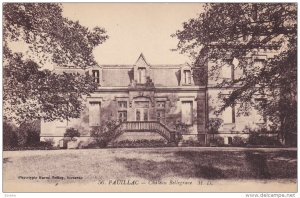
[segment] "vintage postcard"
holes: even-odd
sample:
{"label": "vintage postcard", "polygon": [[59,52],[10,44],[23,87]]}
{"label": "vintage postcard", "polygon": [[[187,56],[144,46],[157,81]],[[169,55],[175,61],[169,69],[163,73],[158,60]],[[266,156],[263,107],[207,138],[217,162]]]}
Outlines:
{"label": "vintage postcard", "polygon": [[[297,193],[297,3],[3,3],[3,192],[205,192],[264,192]],[[284,194],[292,197],[296,194]]]}

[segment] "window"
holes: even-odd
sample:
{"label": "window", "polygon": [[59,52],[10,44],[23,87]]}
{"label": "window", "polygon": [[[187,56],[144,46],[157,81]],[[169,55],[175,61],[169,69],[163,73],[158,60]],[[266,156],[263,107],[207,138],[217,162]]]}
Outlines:
{"label": "window", "polygon": [[191,84],[191,71],[189,70],[184,70],[184,84]]}
{"label": "window", "polygon": [[148,121],[149,117],[149,113],[148,108],[136,108],[136,121]]}
{"label": "window", "polygon": [[140,121],[141,120],[141,116],[140,118],[141,114],[139,109],[137,109],[136,112],[136,121]]}
{"label": "window", "polygon": [[99,70],[92,70],[92,75],[94,79],[94,82],[99,83],[100,83],[100,79]]}
{"label": "window", "polygon": [[160,121],[164,122],[165,120],[165,110],[157,110],[157,120]]}
{"label": "window", "polygon": [[165,120],[165,108],[164,110],[165,106],[165,101],[157,101],[156,104],[157,112],[156,110],[157,115],[156,113],[157,117],[157,120],[160,121],[164,122]]}
{"label": "window", "polygon": [[118,111],[118,118],[119,122],[122,122],[127,121],[127,111]]}
{"label": "window", "polygon": [[138,68],[138,83],[146,83],[146,68]]}
{"label": "window", "polygon": [[227,107],[223,112],[223,118],[224,124],[228,124],[235,123],[235,108],[233,107]]}
{"label": "window", "polygon": [[118,101],[118,106],[120,110],[119,112],[118,110],[118,118],[119,122],[122,122],[127,121],[127,101]]}
{"label": "window", "polygon": [[127,101],[118,101],[118,107],[121,108],[127,108]]}
{"label": "window", "polygon": [[99,126],[100,124],[100,109],[101,103],[99,102],[90,102],[89,105],[89,125],[92,126]]}
{"label": "window", "polygon": [[183,102],[182,103],[182,112],[181,110],[182,118],[182,122],[186,124],[191,125],[192,123],[192,102],[189,101],[185,102],[187,101]]}
{"label": "window", "polygon": [[157,101],[156,103],[156,107],[159,108],[165,108],[165,102],[163,101]]}
{"label": "window", "polygon": [[234,65],[232,64],[227,60],[226,59],[225,63],[222,68],[222,77],[225,79],[229,79],[234,80]]}
{"label": "window", "polygon": [[144,112],[144,121],[148,121],[148,109],[144,109],[143,114]]}

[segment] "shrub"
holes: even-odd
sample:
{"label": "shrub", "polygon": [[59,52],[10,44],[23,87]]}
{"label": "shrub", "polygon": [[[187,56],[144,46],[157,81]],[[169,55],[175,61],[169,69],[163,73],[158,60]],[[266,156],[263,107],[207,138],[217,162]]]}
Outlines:
{"label": "shrub", "polygon": [[257,132],[252,132],[249,137],[249,144],[252,145],[264,145],[273,146],[277,146],[281,145],[279,141],[274,137],[270,137],[265,135],[266,134],[261,134]]}
{"label": "shrub", "polygon": [[80,134],[78,130],[74,128],[67,128],[65,134],[64,132],[64,137],[70,138],[70,140],[75,140],[72,138],[76,137],[80,137]]}
{"label": "shrub", "polygon": [[53,139],[54,138],[45,138],[45,142],[44,140],[45,143],[41,143],[48,147],[53,147],[54,143],[55,143]]}
{"label": "shrub", "polygon": [[232,141],[232,145],[235,146],[245,146],[247,142],[247,140],[246,139],[239,136],[234,136]]}
{"label": "shrub", "polygon": [[20,147],[28,148],[33,147],[38,145],[40,141],[40,135],[39,137],[40,131],[40,123],[39,119],[31,122],[25,122],[23,123],[18,127],[10,123],[4,121],[3,126],[3,139],[4,149],[7,150],[14,150],[22,148]]}
{"label": "shrub", "polygon": [[218,131],[220,127],[223,122],[223,120],[219,118],[210,118],[208,124],[208,132],[212,134],[214,134],[218,133]]}
{"label": "shrub", "polygon": [[200,145],[199,141],[190,139],[188,140],[183,140],[182,142],[183,146],[188,146],[195,147],[200,146]]}
{"label": "shrub", "polygon": [[4,121],[3,124],[3,146],[4,150],[11,150],[13,148],[18,146],[18,138],[16,132],[16,127],[9,123]]}
{"label": "shrub", "polygon": [[80,142],[79,144],[79,148],[86,149],[98,148],[99,147],[97,142],[95,141],[91,141],[93,142]]}
{"label": "shrub", "polygon": [[31,146],[24,146],[20,147],[22,146],[12,148],[9,150],[54,150],[59,148],[57,147],[53,147],[53,144],[50,142],[41,141],[41,142],[35,144]]}
{"label": "shrub", "polygon": [[169,146],[165,143],[167,142],[163,139],[153,140],[142,139],[140,140],[124,140],[112,143],[112,147],[119,147],[123,148],[128,147],[128,148],[135,147],[156,147]]}
{"label": "shrub", "polygon": [[210,143],[215,144],[217,146],[225,145],[224,144],[224,138],[220,139],[222,137],[216,137],[216,138],[215,140],[214,134],[217,134],[220,127],[223,122],[223,120],[219,118],[210,118],[208,124],[208,132],[213,135],[211,139],[210,138]]}
{"label": "shrub", "polygon": [[[280,141],[276,138],[278,137],[273,135],[276,133],[270,133],[273,132],[265,128],[256,129],[252,129],[248,127],[245,129],[250,133],[249,138],[248,144],[253,145],[259,146],[257,145],[272,146],[279,146],[281,145]],[[272,136],[268,136],[268,134],[272,134]]]}
{"label": "shrub", "polygon": [[117,122],[114,120],[109,120],[105,122],[101,125],[96,127],[93,127],[91,131],[91,135],[96,141],[99,147],[102,148],[107,147],[108,143],[117,137],[118,133],[117,126]]}
{"label": "shrub", "polygon": [[219,136],[215,137],[214,137],[210,139],[210,143],[211,143],[217,146],[223,146],[224,144],[224,138]]}
{"label": "shrub", "polygon": [[182,140],[183,136],[182,138],[182,134],[186,134],[188,131],[188,125],[180,121],[175,123],[174,122],[175,130],[175,142],[177,142],[177,143]]}
{"label": "shrub", "polygon": [[24,146],[33,146],[39,143],[40,141],[40,136],[39,138],[40,130],[40,120],[34,120],[36,121],[29,122],[25,122],[21,124],[18,128],[18,137],[19,145]]}

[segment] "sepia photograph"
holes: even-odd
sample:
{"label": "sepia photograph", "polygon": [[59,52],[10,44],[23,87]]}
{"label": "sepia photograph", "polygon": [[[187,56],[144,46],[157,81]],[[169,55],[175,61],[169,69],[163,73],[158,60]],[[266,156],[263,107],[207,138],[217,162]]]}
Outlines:
{"label": "sepia photograph", "polygon": [[294,197],[297,191],[297,3],[161,3],[32,3],[7,2],[2,4],[2,81],[3,85],[2,108],[3,139],[2,156],[2,193],[34,192],[200,192],[285,193],[283,197]]}

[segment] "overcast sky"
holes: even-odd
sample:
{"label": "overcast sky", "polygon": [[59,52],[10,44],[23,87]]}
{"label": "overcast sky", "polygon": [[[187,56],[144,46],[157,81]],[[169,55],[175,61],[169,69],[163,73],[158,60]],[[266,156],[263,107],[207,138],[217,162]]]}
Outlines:
{"label": "overcast sky", "polygon": [[96,60],[99,64],[134,64],[141,52],[142,52],[147,60],[151,64],[177,64],[186,62],[190,62],[188,57],[169,50],[176,48],[178,40],[169,36],[173,33],[182,28],[182,23],[188,19],[196,17],[201,12],[203,4],[189,3],[101,3],[67,3],[63,5],[63,15],[72,20],[78,20],[80,24],[91,28],[98,26],[105,28],[110,38],[104,43],[95,49],[94,53]]}

